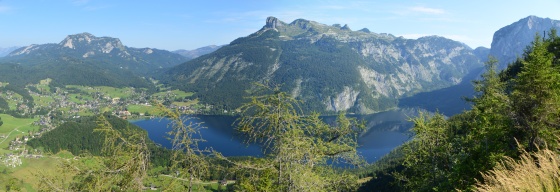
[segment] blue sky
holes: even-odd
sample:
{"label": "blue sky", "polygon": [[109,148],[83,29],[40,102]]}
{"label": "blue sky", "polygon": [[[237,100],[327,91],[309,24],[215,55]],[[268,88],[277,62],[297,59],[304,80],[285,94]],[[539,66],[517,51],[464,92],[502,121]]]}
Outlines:
{"label": "blue sky", "polygon": [[147,47],[170,50],[191,49],[213,44],[217,45],[226,44],[239,37],[246,36],[260,29],[265,23],[266,16],[274,16],[287,23],[299,18],[311,20],[330,25],[335,24],[348,24],[352,30],[367,28],[376,33],[385,33],[412,38],[428,35],[437,35],[463,42],[474,48],[480,46],[490,47],[493,33],[500,28],[530,15],[560,20],[560,0],[535,0],[529,1],[507,0],[408,0],[400,1],[378,0],[361,1],[339,0],[213,0],[162,0],[156,1],[134,0],[0,0],[0,47],[17,46],[24,46],[32,44],[57,43],[70,34],[89,32],[96,36],[107,36],[119,38],[127,46],[140,48]]}

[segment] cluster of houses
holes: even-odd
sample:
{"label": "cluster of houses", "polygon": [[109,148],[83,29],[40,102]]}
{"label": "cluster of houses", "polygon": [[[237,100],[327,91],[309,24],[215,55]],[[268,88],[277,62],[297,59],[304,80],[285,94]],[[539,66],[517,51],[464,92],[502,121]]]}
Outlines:
{"label": "cluster of houses", "polygon": [[[34,153],[33,154],[28,151],[25,147],[26,142],[30,139],[35,137],[36,134],[34,134],[30,130],[29,135],[28,135],[21,137],[16,137],[14,141],[10,141],[8,149],[13,152],[7,153],[2,156],[0,156],[0,161],[4,164],[9,167],[16,167],[21,165],[22,163],[21,158],[41,158],[43,157],[42,152],[36,149],[34,149]],[[5,137],[7,136],[2,136]]]}
{"label": "cluster of houses", "polygon": [[[15,93],[11,91],[7,91],[0,93],[3,98],[18,102],[15,108],[24,113],[34,113],[40,107],[49,113],[45,115],[36,115],[39,119],[32,124],[40,127],[39,131],[31,132],[24,136],[17,137],[12,141],[10,141],[8,149],[11,153],[0,154],[0,162],[13,167],[21,165],[21,158],[40,158],[44,156],[40,153],[35,152],[31,155],[25,148],[26,143],[30,138],[38,137],[44,133],[53,129],[59,125],[65,122],[65,118],[74,118],[79,117],[80,112],[88,111],[95,113],[99,112],[105,108],[114,108],[118,109],[112,113],[124,119],[127,119],[134,115],[148,115],[142,113],[134,114],[127,110],[126,106],[133,105],[145,105],[150,106],[149,101],[152,99],[162,100],[163,99],[170,101],[177,96],[171,92],[167,92],[162,98],[154,98],[141,91],[136,93],[134,90],[124,99],[116,97],[112,98],[99,91],[87,93],[82,93],[87,94],[93,99],[82,101],[78,103],[74,102],[72,96],[77,95],[68,90],[57,88],[56,92],[42,91],[38,93],[30,91],[31,96],[43,98],[48,97],[53,99],[45,106],[36,106],[32,108],[20,97]],[[185,106],[175,105],[171,103],[168,107],[173,109],[177,109],[182,113],[197,113],[196,109],[191,106]],[[5,136],[0,135],[0,139],[8,139]],[[87,88],[91,90],[96,88]],[[59,109],[66,109],[63,111]]]}

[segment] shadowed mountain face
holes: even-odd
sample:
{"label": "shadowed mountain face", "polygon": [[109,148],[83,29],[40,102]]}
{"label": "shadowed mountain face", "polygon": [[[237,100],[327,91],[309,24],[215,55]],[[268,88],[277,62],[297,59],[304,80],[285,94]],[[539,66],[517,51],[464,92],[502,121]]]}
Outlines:
{"label": "shadowed mountain face", "polygon": [[178,88],[198,92],[194,96],[218,108],[229,110],[238,107],[251,92],[254,87],[252,83],[265,82],[282,85],[283,90],[302,100],[303,110],[330,113],[344,110],[357,113],[371,113],[396,107],[397,98],[420,92],[433,90],[451,86],[460,83],[465,75],[482,64],[471,48],[462,43],[436,36],[425,37],[413,40],[382,33],[373,33],[366,29],[354,31],[347,25],[342,26],[337,24],[330,26],[307,20],[299,19],[288,24],[270,16],[262,29],[246,37],[240,38],[214,52],[200,57],[175,67],[164,75],[164,81]]}
{"label": "shadowed mountain face", "polygon": [[[538,33],[540,36],[547,35],[551,28],[560,29],[560,21],[549,19],[545,19],[534,16],[529,16],[507,26],[502,28],[495,33],[491,49],[481,48],[475,49],[475,53],[484,62],[487,58],[488,54],[499,59],[498,71],[504,69],[518,58],[522,57],[524,50],[529,46]],[[448,116],[454,115],[470,108],[470,103],[466,102],[464,98],[467,97],[472,98],[475,93],[472,81],[481,77],[479,76],[485,71],[481,68],[464,77],[464,81],[457,85],[442,89],[417,94],[413,96],[399,99],[399,107],[416,107],[426,109],[433,112],[438,111]]]}

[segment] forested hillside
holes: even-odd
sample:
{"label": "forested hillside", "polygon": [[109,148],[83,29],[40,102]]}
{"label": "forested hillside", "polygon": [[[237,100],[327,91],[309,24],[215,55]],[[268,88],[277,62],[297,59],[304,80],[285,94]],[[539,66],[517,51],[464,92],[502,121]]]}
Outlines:
{"label": "forested hillside", "polygon": [[[88,154],[96,156],[102,156],[103,154],[104,143],[106,135],[103,133],[98,131],[94,131],[98,126],[99,121],[97,117],[83,117],[65,123],[53,130],[45,133],[41,137],[32,139],[27,144],[34,148],[40,148],[47,152],[55,154],[62,150],[68,151],[75,155]],[[147,139],[150,156],[150,160],[154,166],[168,166],[171,164],[170,159],[171,154],[170,150],[164,148],[154,143],[151,140]],[[114,129],[121,132],[126,138],[131,136],[126,134],[138,133],[147,138],[147,135],[145,131],[139,127],[115,116],[107,115],[106,119]],[[132,132],[127,132],[127,128],[133,130]]]}

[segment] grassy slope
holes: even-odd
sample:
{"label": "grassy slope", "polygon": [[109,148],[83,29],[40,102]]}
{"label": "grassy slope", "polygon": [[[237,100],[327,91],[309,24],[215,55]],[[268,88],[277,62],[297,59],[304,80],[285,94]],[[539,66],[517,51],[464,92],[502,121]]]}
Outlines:
{"label": "grassy slope", "polygon": [[0,114],[1,119],[4,123],[0,128],[0,135],[7,136],[7,138],[0,139],[0,156],[7,152],[6,148],[9,146],[9,142],[13,140],[17,137],[21,137],[28,134],[29,131],[38,131],[39,127],[31,124],[35,121],[39,119],[35,118],[31,119],[25,119],[15,118],[9,115],[4,114]]}

